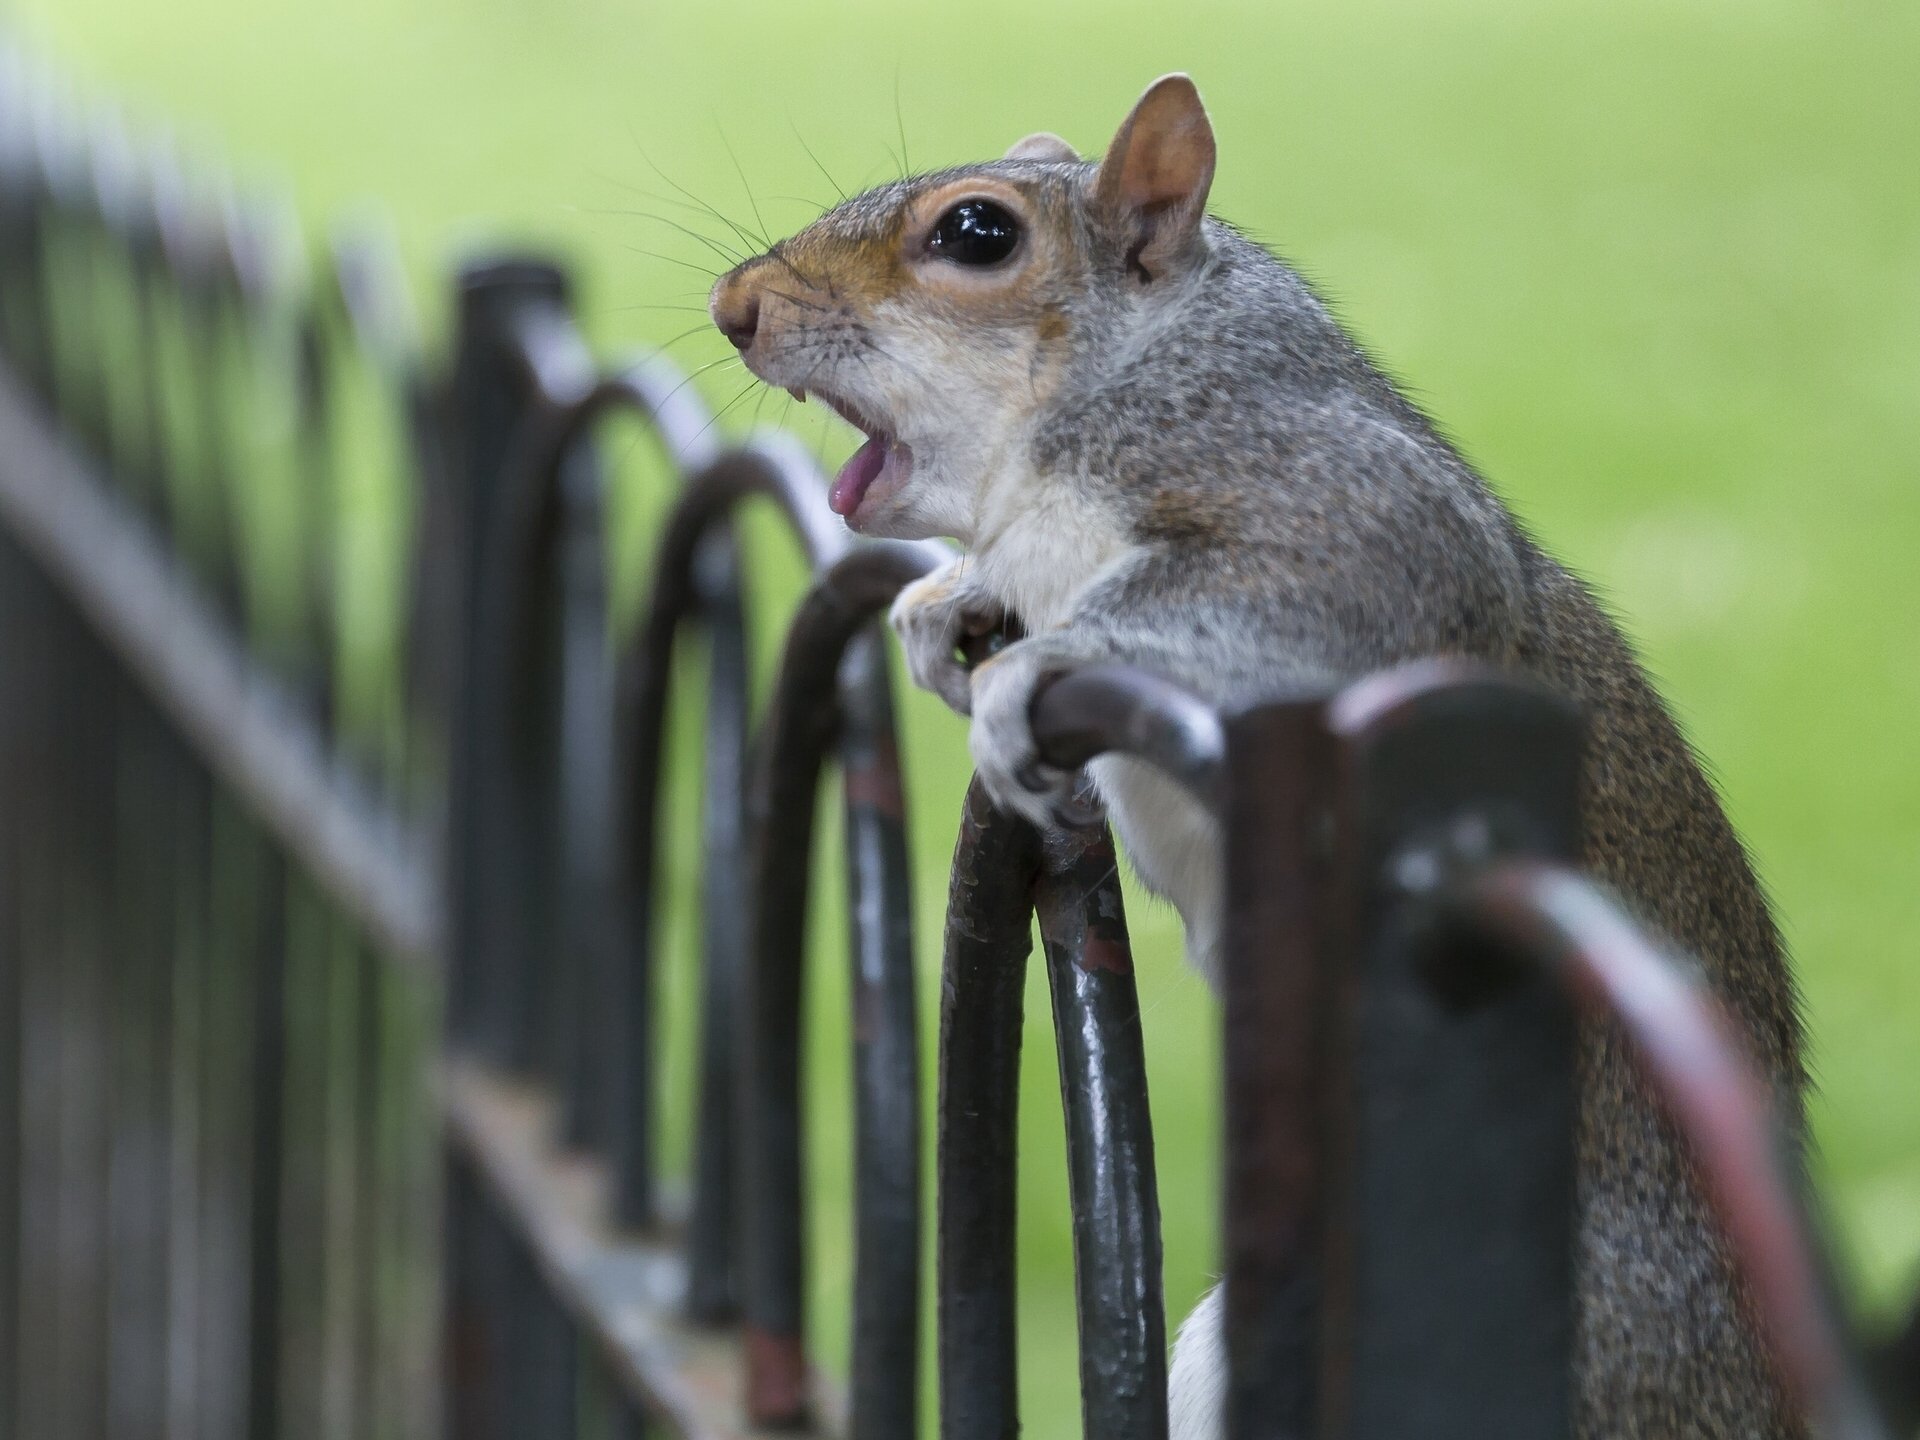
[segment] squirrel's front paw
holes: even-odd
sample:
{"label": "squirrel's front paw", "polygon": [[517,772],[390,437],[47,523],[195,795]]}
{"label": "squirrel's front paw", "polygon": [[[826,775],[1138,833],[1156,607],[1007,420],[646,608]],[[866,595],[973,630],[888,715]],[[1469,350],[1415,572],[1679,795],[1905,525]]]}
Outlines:
{"label": "squirrel's front paw", "polygon": [[958,714],[971,714],[972,693],[969,670],[957,653],[963,637],[985,634],[1004,622],[999,608],[963,586],[964,557],[957,559],[904,588],[894,601],[889,619],[902,644],[910,676],[916,685],[940,695]]}
{"label": "squirrel's front paw", "polygon": [[969,744],[977,775],[996,807],[1021,815],[1038,826],[1084,826],[1101,816],[1078,772],[1042,763],[1032,731],[1031,709],[1035,693],[1048,672],[1044,656],[1015,644],[975,669],[972,675],[972,721]]}

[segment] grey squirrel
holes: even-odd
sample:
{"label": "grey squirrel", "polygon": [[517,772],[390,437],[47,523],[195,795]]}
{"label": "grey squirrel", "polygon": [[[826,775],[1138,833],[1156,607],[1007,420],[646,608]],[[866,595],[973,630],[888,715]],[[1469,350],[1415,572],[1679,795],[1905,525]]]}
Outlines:
{"label": "grey squirrel", "polygon": [[[757,377],[828,404],[867,436],[834,482],[830,503],[857,532],[903,538],[953,536],[968,553],[902,593],[892,613],[914,678],[971,719],[970,754],[994,801],[1044,823],[1072,809],[1075,777],[1038,763],[1028,716],[1041,680],[1069,666],[1120,661],[1159,672],[1221,706],[1342,682],[1416,656],[1465,655],[1531,674],[1577,699],[1590,713],[1585,862],[1705,965],[1797,1128],[1804,1082],[1795,988],[1765,899],[1710,783],[1626,643],[1581,582],[1546,555],[1427,418],[1380,373],[1292,269],[1205,211],[1217,153],[1211,124],[1190,79],[1170,74],[1147,89],[1096,164],[1051,134],[1022,139],[1000,160],[901,180],[858,195],[716,282],[710,312]],[[1687,1160],[1612,1032],[1590,1027],[1579,1060],[1576,1433],[1583,1437],[1789,1437],[1805,1433],[1785,1402]],[[1106,757],[1089,768],[1136,871],[1183,916],[1189,959],[1212,980],[1221,882],[1217,828],[1181,791],[1131,760]],[[1222,1365],[1217,1288],[1181,1329],[1171,1366],[1175,1440],[1217,1436]],[[956,656],[957,643],[1013,614],[1027,633],[970,671]]]}

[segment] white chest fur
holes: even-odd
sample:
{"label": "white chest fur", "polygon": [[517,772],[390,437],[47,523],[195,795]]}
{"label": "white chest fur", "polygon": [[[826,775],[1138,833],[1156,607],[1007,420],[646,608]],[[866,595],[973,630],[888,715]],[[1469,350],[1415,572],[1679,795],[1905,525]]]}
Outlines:
{"label": "white chest fur", "polygon": [[1132,866],[1149,891],[1173,903],[1185,924],[1187,961],[1219,992],[1218,948],[1222,891],[1220,829],[1213,817],[1174,782],[1142,762],[1118,756],[1095,760],[1090,769]]}
{"label": "white chest fur", "polygon": [[970,553],[971,579],[1022,619],[1030,633],[1053,629],[1067,622],[1081,594],[1129,550],[1126,534],[1073,488],[1019,467],[1001,474],[982,499]]}
{"label": "white chest fur", "polygon": [[[1005,475],[987,495],[969,562],[969,582],[985,590],[1036,634],[1068,625],[1081,596],[1105,574],[1126,563],[1130,548],[1125,534],[1069,486],[1051,486],[1031,475]],[[1174,904],[1185,924],[1188,959],[1217,990],[1216,960],[1220,902],[1220,836],[1216,821],[1174,783],[1140,762],[1115,756],[1094,762],[1090,769],[1132,865],[1150,891]]]}

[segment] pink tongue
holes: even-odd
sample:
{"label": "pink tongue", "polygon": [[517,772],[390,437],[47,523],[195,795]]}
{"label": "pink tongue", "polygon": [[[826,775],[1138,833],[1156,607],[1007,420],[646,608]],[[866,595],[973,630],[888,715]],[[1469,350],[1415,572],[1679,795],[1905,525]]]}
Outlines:
{"label": "pink tongue", "polygon": [[830,490],[829,503],[832,510],[843,517],[850,515],[857,509],[866,492],[883,468],[886,458],[886,444],[881,438],[874,437],[868,439],[841,468]]}

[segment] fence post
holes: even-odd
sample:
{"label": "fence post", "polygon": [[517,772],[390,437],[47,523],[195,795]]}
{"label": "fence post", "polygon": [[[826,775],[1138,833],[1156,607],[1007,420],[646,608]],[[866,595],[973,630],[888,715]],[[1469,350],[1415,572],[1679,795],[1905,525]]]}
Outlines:
{"label": "fence post", "polygon": [[939,1402],[941,1440],[1005,1440],[1019,1431],[1015,1229],[1018,1082],[1026,963],[1031,949],[1031,892],[1042,862],[1038,834],[1028,824],[996,811],[976,779],[966,797],[951,875],[942,978],[937,1168],[937,1227]]}
{"label": "fence post", "polygon": [[553,264],[508,257],[470,264],[459,273],[455,346],[449,402],[442,573],[426,578],[452,596],[452,603],[436,607],[453,632],[439,639],[452,656],[447,726],[449,781],[446,840],[448,1018],[453,1040],[496,1062],[514,1060],[513,970],[514,954],[511,907],[495,905],[501,878],[490,867],[498,855],[488,842],[506,778],[482,759],[499,751],[483,728],[490,723],[476,693],[485,669],[484,650],[503,639],[481,632],[488,524],[500,495],[506,460],[536,401],[515,339],[529,309],[566,306],[567,277]]}
{"label": "fence post", "polygon": [[1568,1435],[1571,1422],[1574,1036],[1570,1003],[1556,977],[1445,930],[1430,899],[1452,872],[1510,854],[1570,861],[1576,854],[1581,723],[1567,704],[1534,688],[1438,664],[1375,676],[1321,706],[1270,707],[1229,720],[1227,989],[1229,1330],[1233,1364],[1229,1434],[1238,1440],[1310,1433],[1364,1440],[1401,1436]]}
{"label": "fence post", "polygon": [[[517,340],[531,310],[566,306],[568,284],[559,268],[534,260],[504,259],[469,265],[459,273],[455,340],[438,520],[445,532],[437,547],[441,571],[420,578],[445,597],[427,610],[442,617],[450,632],[433,639],[452,656],[444,717],[449,769],[445,840],[447,1022],[452,1043],[499,1065],[525,1065],[537,1029],[518,1011],[522,932],[515,877],[502,875],[502,807],[511,801],[497,725],[484,688],[505,636],[486,632],[484,590],[500,578],[488,573],[490,523],[500,502],[508,459],[539,401]],[[447,1190],[445,1409],[454,1431],[480,1439],[507,1434],[531,1387],[550,1395],[552,1377],[528,1373],[526,1340],[547,1338],[548,1324],[530,1331],[531,1274],[485,1211],[477,1188],[456,1167]]]}

